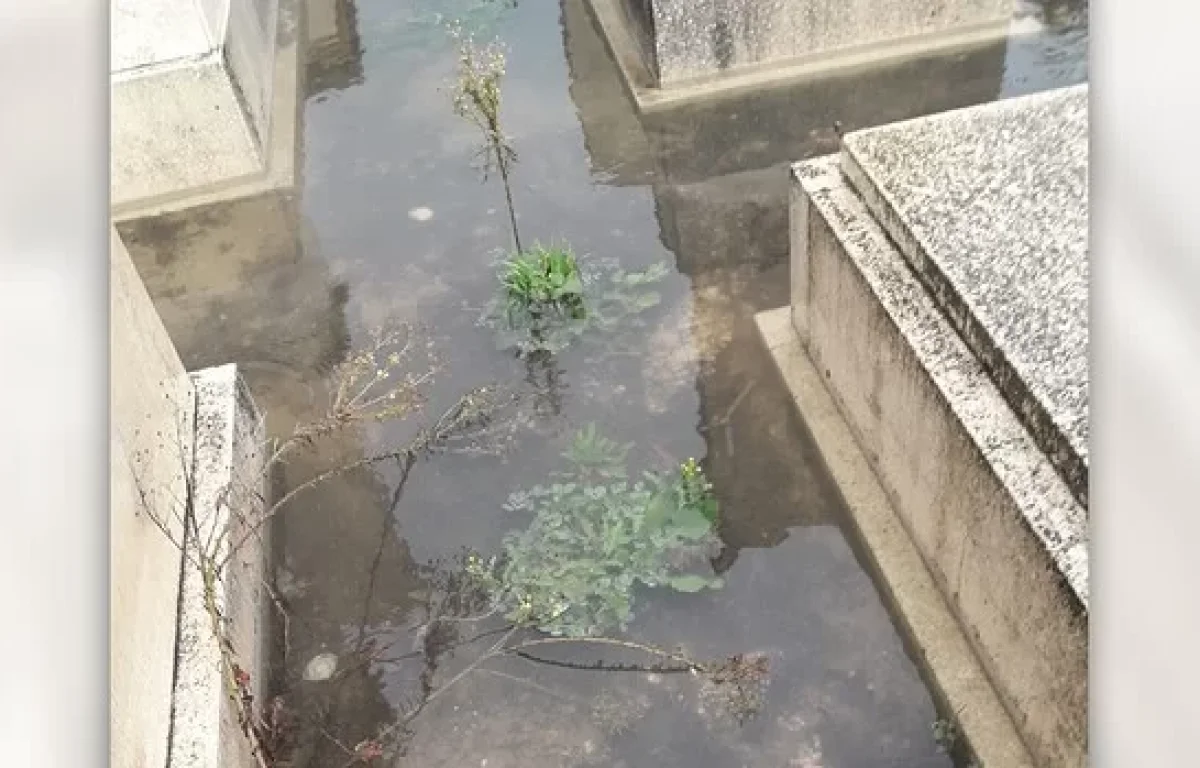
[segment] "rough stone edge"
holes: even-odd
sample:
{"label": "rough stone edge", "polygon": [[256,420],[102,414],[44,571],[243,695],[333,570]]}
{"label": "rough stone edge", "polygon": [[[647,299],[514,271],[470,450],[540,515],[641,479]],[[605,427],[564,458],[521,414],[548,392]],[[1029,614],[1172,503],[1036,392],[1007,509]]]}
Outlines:
{"label": "rough stone edge", "polygon": [[[204,599],[204,580],[193,553],[199,541],[219,532],[236,536],[239,518],[253,520],[260,518],[264,496],[261,479],[263,420],[252,401],[235,364],[228,364],[191,373],[196,403],[192,477],[188,486],[194,523],[185,534],[177,639],[175,680],[172,695],[168,768],[252,768],[256,765],[249,743],[237,727],[238,717],[225,682],[220,648]],[[257,590],[231,590],[224,572],[217,593],[218,606],[224,615],[260,616],[262,605],[236,605],[239,600],[256,602]],[[255,647],[238,660],[244,663],[260,695],[265,678],[255,662],[262,658],[262,648]],[[246,560],[255,565],[253,576],[262,577],[263,553],[256,558],[238,558],[234,566],[244,568]],[[229,626],[228,633],[258,635],[257,627]],[[228,546],[217,549],[215,556],[221,558],[228,550]],[[265,644],[266,636],[254,638],[256,645]],[[266,544],[256,540],[264,551]]]}
{"label": "rough stone edge", "polygon": [[646,64],[635,36],[628,26],[632,23],[619,0],[582,0],[587,14],[596,27],[605,47],[616,64],[626,91],[634,101],[639,111],[643,108],[640,93],[653,89],[654,75]]}
{"label": "rough stone edge", "polygon": [[[238,178],[257,173],[262,166],[262,150],[255,136],[237,86],[218,53],[186,66],[110,84],[110,197],[112,210],[120,211],[146,200],[185,195],[191,190],[213,186],[229,178]],[[212,157],[196,156],[189,162],[177,165],[181,147],[207,146]]]}
{"label": "rough stone edge", "polygon": [[118,223],[175,212],[195,207],[245,198],[277,190],[294,188],[298,182],[301,112],[303,108],[300,42],[304,37],[303,5],[297,0],[278,0],[276,43],[271,91],[270,129],[265,149],[260,148],[261,170],[211,184],[156,196],[127,200],[112,205],[110,213],[113,222]]}
{"label": "rough stone edge", "polygon": [[625,26],[624,14],[614,0],[583,0],[618,68],[623,83],[639,114],[673,109],[700,101],[723,98],[761,89],[791,86],[803,81],[848,74],[856,70],[887,65],[911,59],[939,56],[994,43],[1009,33],[1011,19],[984,23],[964,29],[938,32],[811,54],[741,68],[730,73],[710,75],[678,81],[665,87],[654,87],[652,75],[641,61],[633,36]]}
{"label": "rough stone edge", "polygon": [[1089,606],[1088,516],[1055,468],[1013,412],[991,378],[912,273],[897,276],[886,288],[872,268],[864,269],[868,248],[895,249],[866,207],[840,174],[838,156],[832,155],[793,165],[793,179],[804,189],[809,200],[831,224],[842,227],[842,241],[850,258],[854,260],[883,308],[913,350],[950,409],[1024,517],[1027,526],[1039,540],[1085,612]]}
{"label": "rough stone edge", "polygon": [[945,709],[954,713],[962,735],[981,763],[991,768],[1032,768],[1033,764],[1025,745],[950,608],[946,604],[922,558],[879,483],[792,326],[789,306],[758,313],[755,318],[759,334],[841,493],[873,564],[881,576],[896,617],[921,651],[921,660]]}
{"label": "rough stone edge", "polygon": [[909,123],[951,120],[962,113],[998,109],[1015,112],[1027,104],[1053,101],[1073,97],[1081,91],[1086,94],[1087,83],[983,105],[971,106],[847,134],[842,141],[841,170],[877,222],[892,240],[956,329],[988,372],[1009,405],[1038,443],[1080,504],[1088,509],[1089,463],[1060,427],[1042,401],[1034,395],[985,327],[976,320],[968,305],[934,259],[930,257],[904,217],[897,210],[894,199],[864,160],[860,146],[862,139],[881,131],[893,132]]}

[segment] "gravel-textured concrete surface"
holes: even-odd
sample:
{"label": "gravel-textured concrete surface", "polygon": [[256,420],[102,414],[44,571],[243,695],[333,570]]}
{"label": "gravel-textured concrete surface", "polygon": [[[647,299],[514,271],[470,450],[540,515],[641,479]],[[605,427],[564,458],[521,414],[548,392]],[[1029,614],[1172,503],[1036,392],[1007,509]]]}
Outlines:
{"label": "gravel-textured concrete surface", "polygon": [[1081,501],[1086,505],[1088,470],[1088,132],[1087,89],[1084,85],[858,132],[845,137],[841,166],[876,218],[897,244]]}
{"label": "gravel-textured concrete surface", "polygon": [[894,251],[889,240],[852,189],[843,181],[831,156],[795,165],[795,179],[826,220],[839,222],[836,236],[855,260],[874,293],[967,433],[1054,561],[1057,568],[1083,606],[1088,606],[1087,512],[1075,503],[1060,477],[1002,397],[991,377]]}

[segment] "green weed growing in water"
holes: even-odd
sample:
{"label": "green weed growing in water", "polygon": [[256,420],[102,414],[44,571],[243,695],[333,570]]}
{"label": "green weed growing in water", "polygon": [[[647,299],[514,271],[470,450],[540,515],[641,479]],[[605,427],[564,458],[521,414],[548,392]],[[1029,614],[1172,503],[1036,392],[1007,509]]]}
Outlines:
{"label": "green weed growing in water", "polygon": [[[932,734],[936,744],[945,753],[951,755],[964,752],[964,747],[969,752],[969,746],[965,742],[956,715],[954,718],[944,717],[936,719],[931,725]],[[972,756],[968,757],[960,754],[960,759],[965,761],[965,768],[984,768],[984,764],[976,757]]]}
{"label": "green weed growing in water", "polygon": [[563,246],[546,247],[536,244],[528,251],[512,255],[503,264],[501,278],[506,294],[508,313],[548,314],[559,314],[575,319],[582,318],[585,311],[583,301],[583,286],[576,257],[569,247]]}
{"label": "green weed growing in water", "polygon": [[629,347],[648,327],[646,313],[661,303],[661,294],[654,286],[668,274],[666,264],[657,263],[641,270],[624,270],[616,259],[579,256],[575,258],[580,291],[579,311],[549,311],[544,307],[531,312],[529,307],[512,302],[508,287],[511,258],[500,262],[501,293],[484,308],[480,323],[493,329],[497,335],[497,345],[503,349],[513,349],[522,357],[542,353],[557,354],[581,339],[589,338],[605,345],[608,350]]}
{"label": "green weed growing in water", "polygon": [[575,434],[571,444],[563,454],[572,468],[571,472],[565,473],[567,477],[577,476],[581,479],[597,479],[606,480],[623,479],[627,476],[626,463],[629,450],[633,447],[632,443],[620,444],[600,434],[595,424],[590,423]]}
{"label": "green weed growing in water", "polygon": [[945,718],[939,718],[933,722],[931,726],[932,734],[936,744],[945,752],[952,752],[957,745],[959,736],[957,724],[953,720]]}
{"label": "green weed growing in water", "polygon": [[[640,481],[631,482],[613,468],[615,458],[628,449],[597,436],[593,427],[578,436],[565,455],[572,467],[556,476],[557,482],[514,493],[504,507],[509,511],[533,515],[529,526],[506,536],[503,556],[487,561],[476,557],[470,564],[473,574],[481,580],[510,621],[532,625],[547,633],[571,637],[587,637],[625,628],[633,617],[636,587],[642,586],[692,592],[721,587],[724,581],[713,575],[707,557],[716,546],[715,524],[718,507],[701,469],[690,459],[672,474],[645,473]],[[586,459],[582,465],[573,463],[582,455]]]}

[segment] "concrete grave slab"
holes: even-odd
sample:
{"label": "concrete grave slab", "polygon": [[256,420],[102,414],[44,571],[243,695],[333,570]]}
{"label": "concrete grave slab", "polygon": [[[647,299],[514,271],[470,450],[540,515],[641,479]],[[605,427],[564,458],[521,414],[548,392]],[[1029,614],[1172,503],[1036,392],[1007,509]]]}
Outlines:
{"label": "concrete grave slab", "polygon": [[699,4],[682,0],[587,0],[587,5],[620,70],[625,84],[641,113],[684,104],[908,59],[965,50],[996,43],[1009,31],[1013,9],[1011,0],[923,0],[907,3],[880,3],[873,0],[854,0],[850,3],[813,0],[786,3],[779,0],[712,0]]}
{"label": "concrete grave slab", "polygon": [[925,284],[1067,482],[1081,504],[1087,505],[1089,419],[1088,338],[1088,88],[1084,85],[864,130],[845,136],[842,169],[878,221]]}
{"label": "concrete grave slab", "polygon": [[1083,766],[1087,756],[1087,668],[1088,544],[1087,514],[978,359],[840,170],[841,159],[833,155],[795,165],[792,222],[792,326],[799,344],[825,381],[825,386],[974,649],[1038,765]]}
{"label": "concrete grave slab", "polygon": [[[230,670],[221,652],[221,635],[232,646],[237,664],[250,676],[249,686],[260,707],[267,691],[267,609],[271,604],[264,585],[269,526],[259,525],[264,509],[263,422],[234,364],[193,372],[196,402],[193,476],[191,481],[192,519],[185,536],[183,574],[179,607],[179,628],[171,721],[170,768],[254,768],[259,764],[242,727],[240,707],[231,696]],[[218,573],[201,563],[225,563]],[[214,612],[222,618],[220,630],[214,627]]]}
{"label": "concrete grave slab", "polygon": [[298,0],[204,0],[200,2],[119,0],[113,10],[111,73],[111,205],[114,218],[119,221],[294,185],[299,94],[297,36]]}

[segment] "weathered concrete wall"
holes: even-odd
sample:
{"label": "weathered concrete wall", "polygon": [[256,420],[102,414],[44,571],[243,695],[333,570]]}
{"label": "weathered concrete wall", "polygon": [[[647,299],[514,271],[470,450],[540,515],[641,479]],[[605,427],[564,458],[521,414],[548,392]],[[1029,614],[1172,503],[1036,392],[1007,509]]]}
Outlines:
{"label": "weathered concrete wall", "polygon": [[844,138],[842,171],[934,298],[1083,506],[1087,505],[1089,416],[1088,335],[1088,86],[1081,85],[854,133]]}
{"label": "weathered concrete wall", "polygon": [[954,713],[958,735],[973,754],[974,765],[1031,768],[1035,765],[1026,746],[1005,709],[962,628],[940,590],[828,390],[823,375],[817,371],[793,327],[790,306],[758,313],[755,318],[761,337],[791,398],[790,406],[798,411],[846,505],[855,535],[863,545],[863,562],[874,575],[879,589],[891,606],[890,612],[919,653],[918,663],[942,713]]}
{"label": "weathered concrete wall", "polygon": [[[233,364],[193,373],[196,398],[195,460],[192,481],[195,521],[188,529],[179,610],[179,635],[176,676],[172,706],[172,737],[168,768],[256,768],[253,744],[240,726],[240,706],[231,697],[233,663],[250,676],[249,688],[256,706],[262,708],[266,693],[268,596],[263,585],[269,526],[261,525],[264,493],[262,421]],[[224,658],[214,625],[214,615],[222,617],[222,629],[234,655]],[[221,571],[203,566],[225,564]]]}
{"label": "weathered concrete wall", "polygon": [[265,155],[270,136],[272,89],[275,78],[276,38],[280,8],[279,0],[231,0],[225,36],[223,40],[224,59],[231,77],[241,94],[261,156]]}
{"label": "weathered concrete wall", "polygon": [[929,37],[965,29],[1006,23],[1012,12],[1012,0],[915,0],[884,2],[875,0],[686,0],[653,0],[653,31],[658,79],[663,86],[728,70],[850,48],[862,48],[903,39]]}
{"label": "weathered concrete wall", "polygon": [[654,0],[620,0],[620,6],[627,19],[634,36],[637,48],[648,71],[653,72],[658,71],[655,37]]}
{"label": "weathered concrete wall", "polygon": [[[119,0],[114,9],[111,72],[111,203],[116,210],[180,196],[265,172],[271,143],[276,70],[276,38],[280,23],[280,0],[204,0],[198,3],[154,0]],[[294,0],[282,0],[290,8]]]}
{"label": "weathered concrete wall", "polygon": [[238,101],[236,90],[223,64],[213,59],[190,67],[114,82],[111,94],[111,185],[113,206],[131,205],[138,201],[171,195],[253,174],[260,168],[259,149]]}
{"label": "weathered concrete wall", "polygon": [[[237,709],[229,699],[195,548],[210,530],[226,531],[228,542],[247,538],[220,578],[216,607],[226,617],[240,666],[250,672],[257,702],[265,696],[267,599],[262,590],[267,528],[259,536],[245,537],[242,532],[262,510],[262,422],[233,365],[187,374],[123,243],[113,230],[110,254],[111,367],[110,636],[110,764],[127,768],[252,768],[257,764],[239,727]],[[191,511],[198,529],[184,520]]]}
{"label": "weathered concrete wall", "polygon": [[689,184],[739,172],[775,167],[782,183],[785,164],[837,150],[834,121],[850,131],[991,101],[1001,88],[1005,69],[1006,43],[1002,40],[955,52],[915,56],[772,85],[674,105],[670,108],[639,112],[633,100],[627,96],[620,69],[585,6],[588,0],[563,0],[563,41],[571,76],[570,93],[577,108],[592,171],[602,183],[613,185],[643,185],[649,183]]}
{"label": "weathered concrete wall", "polygon": [[967,631],[984,666],[1039,765],[1083,767],[1087,759],[1086,516],[984,371],[838,172],[836,158],[825,158],[796,166],[801,185],[793,232],[793,324],[943,593]]}
{"label": "weathered concrete wall", "polygon": [[[111,314],[110,539],[110,691],[111,765],[127,768],[161,768],[166,764],[182,553],[180,548],[186,471],[190,466],[194,390],[122,242],[113,232],[110,247],[110,310]],[[170,539],[154,520],[166,525]]]}

